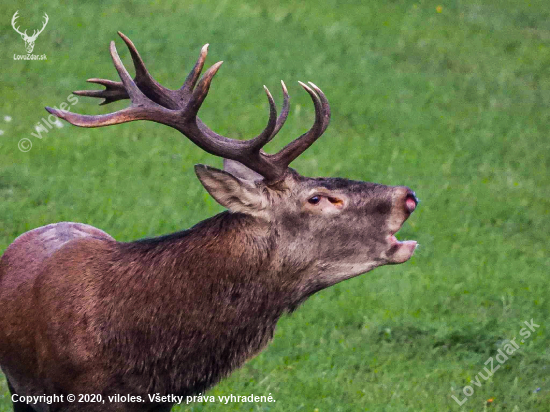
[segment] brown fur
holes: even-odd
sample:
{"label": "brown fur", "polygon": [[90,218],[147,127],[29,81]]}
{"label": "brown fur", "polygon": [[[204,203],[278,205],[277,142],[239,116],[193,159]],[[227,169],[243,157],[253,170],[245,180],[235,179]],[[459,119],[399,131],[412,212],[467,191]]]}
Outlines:
{"label": "brown fur", "polygon": [[[383,264],[391,263],[397,247],[388,244],[387,234],[396,231],[408,215],[402,204],[411,190],[342,179],[309,179],[291,171],[283,183],[271,188],[260,181],[247,181],[218,170],[203,167],[196,170],[205,187],[222,203],[232,210],[203,221],[189,230],[158,238],[126,243],[117,242],[104,232],[87,225],[64,222],[35,229],[17,238],[0,259],[0,363],[14,393],[22,395],[97,393],[102,395],[131,394],[147,399],[147,394],[191,395],[203,392],[264,348],[271,339],[277,322],[282,314],[292,311],[309,296],[319,290]],[[67,404],[35,406],[36,410],[168,411],[170,406],[147,403]],[[311,193],[321,193],[339,200],[313,205],[307,200]]]}

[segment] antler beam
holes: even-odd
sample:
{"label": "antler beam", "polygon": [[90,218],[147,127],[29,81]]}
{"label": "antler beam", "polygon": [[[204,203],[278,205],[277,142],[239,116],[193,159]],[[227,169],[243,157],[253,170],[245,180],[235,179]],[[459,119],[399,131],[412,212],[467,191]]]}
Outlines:
{"label": "antler beam", "polygon": [[277,118],[277,111],[272,95],[264,85],[270,108],[267,125],[259,135],[249,140],[242,141],[228,138],[216,133],[209,128],[198,118],[197,114],[208,93],[213,78],[223,62],[219,62],[210,67],[199,80],[207,55],[208,43],[202,48],[197,62],[180,89],[176,90],[168,89],[161,85],[150,75],[133,43],[123,33],[118,33],[129,48],[136,74],[133,80],[129,74],[120,59],[113,41],[110,45],[110,54],[122,82],[93,78],[87,81],[105,86],[105,90],[96,90],[74,91],[78,95],[105,99],[99,104],[105,104],[124,99],[130,99],[131,103],[129,107],[113,113],[94,116],[76,114],[47,107],[46,110],[76,126],[87,127],[99,127],[139,120],[149,120],[175,128],[204,150],[214,155],[238,161],[262,175],[269,182],[281,181],[288,169],[288,165],[302,153],[322,135],[330,122],[330,109],[328,101],[322,91],[311,82],[309,86],[299,83],[309,94],[315,107],[315,121],[310,130],[286,146],[279,152],[272,155],[265,153],[262,149],[279,131],[284,124],[289,112],[289,97],[285,84],[281,81],[284,99],[281,113]]}

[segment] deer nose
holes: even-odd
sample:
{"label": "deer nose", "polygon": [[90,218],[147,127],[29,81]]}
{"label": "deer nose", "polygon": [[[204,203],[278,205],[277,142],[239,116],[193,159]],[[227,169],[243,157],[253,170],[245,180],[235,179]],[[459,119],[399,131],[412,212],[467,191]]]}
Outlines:
{"label": "deer nose", "polygon": [[414,192],[410,192],[412,193],[407,194],[405,202],[405,207],[408,212],[411,213],[415,210],[418,203],[418,200],[415,195]]}
{"label": "deer nose", "polygon": [[404,208],[407,213],[410,214],[415,210],[418,204],[418,200],[416,196],[414,191],[407,187],[401,186],[403,187],[399,187],[399,194],[400,192],[399,198],[401,199],[399,202],[404,205]]}

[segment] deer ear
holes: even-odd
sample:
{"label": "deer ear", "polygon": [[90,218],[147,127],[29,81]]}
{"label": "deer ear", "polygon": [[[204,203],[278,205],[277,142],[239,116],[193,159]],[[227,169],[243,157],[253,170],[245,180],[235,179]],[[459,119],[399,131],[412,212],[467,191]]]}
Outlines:
{"label": "deer ear", "polygon": [[240,179],[251,181],[263,180],[263,176],[261,175],[237,161],[228,159],[223,159],[223,170]]}
{"label": "deer ear", "polygon": [[221,205],[233,212],[238,212],[253,215],[258,215],[267,207],[267,199],[260,189],[252,182],[238,178],[227,172],[204,165],[195,165],[195,171],[201,183],[212,197]]}

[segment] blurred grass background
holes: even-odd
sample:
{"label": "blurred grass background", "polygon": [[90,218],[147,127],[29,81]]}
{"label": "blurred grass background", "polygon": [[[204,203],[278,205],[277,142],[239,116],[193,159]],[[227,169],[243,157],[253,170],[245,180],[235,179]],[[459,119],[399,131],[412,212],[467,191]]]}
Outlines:
{"label": "blurred grass background", "polygon": [[[268,107],[261,85],[267,84],[280,106],[279,79],[286,80],[291,96],[291,117],[268,151],[277,150],[311,126],[313,105],[295,81],[312,81],[322,88],[331,102],[334,117],[325,135],[292,165],[306,176],[337,176],[413,187],[422,203],[398,235],[421,242],[415,256],[404,265],[381,268],[315,295],[294,314],[281,320],[271,347],[208,393],[274,395],[276,404],[196,404],[175,408],[179,411],[550,411],[548,328],[550,260],[548,254],[550,203],[549,163],[550,136],[550,3],[542,0],[356,1],[159,1],[35,2],[25,1],[0,3],[0,96],[0,252],[26,230],[58,221],[83,222],[101,228],[122,242],[181,230],[221,210],[202,188],[193,173],[193,163],[221,164],[220,160],[202,152],[176,131],[165,126],[139,122],[101,129],[53,128],[40,139],[33,136],[35,124],[47,116],[43,106],[59,106],[73,90],[88,88],[85,79],[92,77],[118,79],[107,49],[113,38],[129,69],[129,54],[115,32],[119,29],[133,40],[154,77],[167,87],[179,88],[205,42],[211,43],[209,63],[225,60],[199,115],[217,132],[237,138],[249,138],[264,128]],[[509,339],[518,338],[523,321],[532,319],[541,326],[510,359],[460,406],[451,398],[464,399],[462,390]],[[13,54],[24,54],[24,43],[10,26],[11,15],[18,9],[22,28],[40,27],[44,11],[51,17],[47,27],[37,39],[34,54],[47,54],[47,61],[14,61]],[[72,110],[92,115],[125,107],[126,101],[99,108],[93,99],[80,98]],[[0,411],[12,410],[5,381],[0,378]],[[26,154],[17,149],[20,138],[30,138],[33,148]]]}

